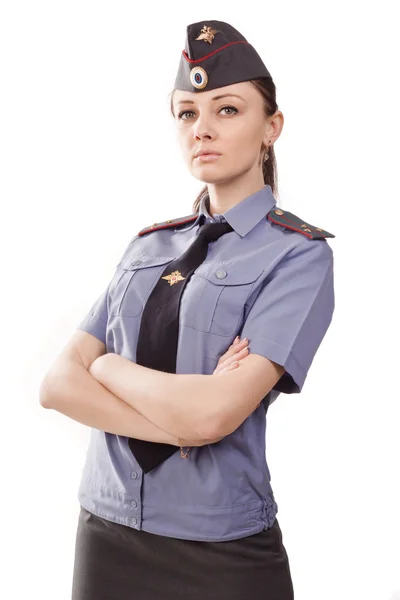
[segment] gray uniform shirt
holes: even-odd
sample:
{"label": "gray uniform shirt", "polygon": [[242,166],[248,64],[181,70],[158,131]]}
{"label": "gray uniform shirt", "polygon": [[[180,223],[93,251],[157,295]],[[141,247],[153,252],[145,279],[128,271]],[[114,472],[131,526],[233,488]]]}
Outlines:
{"label": "gray uniform shirt", "polygon": [[266,408],[282,393],[300,393],[315,354],[330,324],[334,310],[333,253],[326,239],[310,239],[302,234],[270,222],[265,216],[277,204],[270,186],[266,185],[221,215],[210,216],[203,198],[197,219],[186,227],[161,229],[132,239],[127,246],[111,280],[77,328],[86,331],[104,342],[107,350],[135,361],[139,327],[145,303],[167,263],[182,255],[199,231],[199,221],[204,214],[207,221],[227,221],[234,229],[209,245],[207,258],[194,272],[183,292],[180,305],[176,374],[212,374],[221,355],[225,353],[237,335],[248,338],[250,351],[284,366],[286,372],[256,410],[233,432],[218,443],[192,448],[188,459],[182,460],[179,451],[145,475],[129,449],[127,437],[92,429],[78,493],[79,503],[89,511],[105,519],[160,535],[200,541],[225,541],[255,534],[273,525],[278,508],[273,493],[265,454]]}

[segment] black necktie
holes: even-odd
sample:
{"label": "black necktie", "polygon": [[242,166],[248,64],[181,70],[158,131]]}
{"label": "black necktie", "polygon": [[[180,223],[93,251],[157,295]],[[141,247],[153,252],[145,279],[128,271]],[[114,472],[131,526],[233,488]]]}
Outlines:
{"label": "black necktie", "polygon": [[[208,250],[208,244],[234,229],[227,222],[217,223],[213,222],[201,225],[196,238],[186,251],[180,257],[168,264],[152,291],[145,305],[141,321],[137,345],[137,364],[168,373],[176,373],[176,361],[179,325],[179,310],[180,300],[184,289],[195,269],[205,260]],[[179,450],[178,446],[168,444],[152,442],[129,437],[129,446],[136,459],[145,473],[150,471]]]}

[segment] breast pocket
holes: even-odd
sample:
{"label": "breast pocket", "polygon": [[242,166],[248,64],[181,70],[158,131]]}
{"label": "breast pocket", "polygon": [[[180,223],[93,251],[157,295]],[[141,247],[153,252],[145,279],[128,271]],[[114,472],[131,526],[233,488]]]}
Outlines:
{"label": "breast pocket", "polygon": [[110,288],[109,295],[110,299],[109,312],[110,315],[120,317],[136,317],[141,314],[152,290],[168,263],[174,260],[175,257],[157,256],[147,256],[142,254],[138,256],[131,256],[124,259],[117,265],[117,270]]}
{"label": "breast pocket", "polygon": [[263,270],[259,265],[253,265],[234,263],[221,266],[214,263],[204,263],[195,270],[196,277],[202,278],[201,292],[195,302],[196,309],[193,315],[192,326],[202,331],[223,336],[232,336],[240,325],[243,317],[245,304]]}

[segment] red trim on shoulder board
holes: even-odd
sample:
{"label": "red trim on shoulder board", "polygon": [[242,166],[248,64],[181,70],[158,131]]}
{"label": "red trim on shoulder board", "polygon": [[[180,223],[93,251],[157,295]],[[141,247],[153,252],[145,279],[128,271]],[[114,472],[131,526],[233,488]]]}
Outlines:
{"label": "red trim on shoulder board", "polygon": [[286,223],[283,223],[274,219],[269,215],[268,214],[268,219],[272,221],[272,222],[281,226],[286,227],[294,231],[299,232],[306,236],[310,238],[313,238],[313,235],[310,234],[301,229],[294,227],[291,226]]}
{"label": "red trim on shoulder board", "polygon": [[142,230],[142,231],[138,233],[139,236],[143,235],[146,233],[168,228],[175,226],[184,224],[189,223],[193,221],[198,217],[197,213],[194,217],[192,217],[182,220],[174,220],[170,223],[164,223],[156,226],[151,226]]}

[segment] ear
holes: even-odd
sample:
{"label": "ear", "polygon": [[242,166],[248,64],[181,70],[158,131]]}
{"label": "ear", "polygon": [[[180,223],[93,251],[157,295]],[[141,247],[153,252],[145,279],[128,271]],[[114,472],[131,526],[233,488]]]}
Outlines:
{"label": "ear", "polygon": [[269,126],[265,128],[265,134],[264,134],[262,147],[263,153],[269,146],[269,142],[271,139],[271,135],[270,126],[268,125]]}
{"label": "ear", "polygon": [[270,148],[273,143],[273,129],[271,129],[271,124],[268,120],[265,124],[264,133],[262,143],[262,155],[264,155],[264,152]]}
{"label": "ear", "polygon": [[265,126],[265,133],[263,141],[267,147],[270,139],[271,141],[271,146],[275,143],[281,134],[284,122],[284,117],[282,111],[277,110],[272,117],[269,117],[267,122]]}

